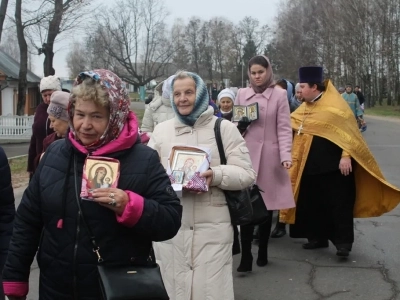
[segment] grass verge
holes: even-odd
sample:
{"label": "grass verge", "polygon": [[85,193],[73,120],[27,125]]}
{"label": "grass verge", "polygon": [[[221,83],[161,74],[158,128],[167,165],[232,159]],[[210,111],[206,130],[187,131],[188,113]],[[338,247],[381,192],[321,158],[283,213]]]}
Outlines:
{"label": "grass verge", "polygon": [[27,156],[23,156],[25,157],[21,157],[9,160],[9,163],[11,171],[12,182],[13,188],[17,188],[26,186],[28,184],[29,180],[29,175],[27,171]]}
{"label": "grass verge", "polygon": [[25,157],[14,158],[16,159],[10,159],[9,162],[10,167],[12,175],[13,174],[15,174],[23,172],[25,173],[27,169],[27,156],[23,156]]}
{"label": "grass verge", "polygon": [[365,109],[365,114],[368,115],[383,116],[387,117],[391,117],[400,118],[400,106],[391,106],[385,105],[387,104],[381,105],[378,104],[374,107]]}
{"label": "grass verge", "polygon": [[140,129],[141,125],[143,117],[145,110],[137,109],[135,109],[134,112],[136,115],[138,119],[139,123],[139,127]]}

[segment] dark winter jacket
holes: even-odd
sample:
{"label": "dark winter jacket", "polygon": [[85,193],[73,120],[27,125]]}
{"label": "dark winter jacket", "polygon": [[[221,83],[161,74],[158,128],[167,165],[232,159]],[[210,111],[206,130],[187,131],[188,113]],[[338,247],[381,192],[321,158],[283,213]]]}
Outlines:
{"label": "dark winter jacket", "polygon": [[[12,184],[11,183],[11,173],[10,168],[7,157],[2,147],[0,147],[0,214],[0,271],[2,270],[7,256],[9,245],[10,239],[12,234],[14,215],[15,217],[15,202]],[[4,299],[2,288],[0,286],[0,299]],[[0,278],[1,281],[1,275]]]}
{"label": "dark winter jacket", "polygon": [[37,155],[34,161],[34,171],[37,168],[40,161],[40,159],[42,155],[50,145],[52,143],[57,140],[62,139],[62,137],[59,137],[56,132],[53,132],[53,133],[47,136],[43,141],[43,148],[41,152]]}
{"label": "dark winter jacket", "polygon": [[27,172],[35,172],[35,161],[36,157],[42,153],[43,147],[43,141],[45,137],[54,132],[50,127],[50,123],[48,119],[47,109],[48,105],[42,102],[37,106],[35,113],[34,120],[32,127],[32,134],[28,154],[28,161]]}
{"label": "dark winter jacket", "polygon": [[225,120],[231,121],[233,116],[233,111],[226,113],[222,113],[221,111],[221,114],[222,118],[227,119]]}
{"label": "dark winter jacket", "polygon": [[[19,287],[20,295],[25,295],[31,263],[39,246],[37,258],[40,269],[40,299],[51,300],[78,299],[91,300],[100,299],[97,272],[97,257],[89,240],[88,233],[79,216],[77,201],[80,201],[85,218],[96,239],[105,264],[148,264],[152,241],[161,241],[173,238],[180,228],[182,211],[180,203],[161,164],[157,153],[141,143],[138,137],[136,124],[133,146],[103,156],[119,159],[121,167],[118,188],[128,192],[130,200],[141,202],[142,211],[139,216],[125,216],[126,208],[122,216],[126,220],[122,220],[113,211],[94,202],[82,200],[75,195],[80,193],[83,165],[87,154],[70,137],[53,142],[43,156],[18,209],[9,254],[4,271],[4,287],[6,295],[15,287]],[[77,162],[76,174],[74,170],[74,156]],[[102,155],[101,151],[96,150],[92,155]],[[62,228],[58,228],[61,218],[63,221]],[[63,195],[67,196],[63,206]],[[111,143],[118,142],[119,138]]]}
{"label": "dark winter jacket", "polygon": [[365,98],[362,92],[360,91],[355,92],[356,96],[357,94],[358,100],[359,98],[360,105],[364,104],[365,100]]}

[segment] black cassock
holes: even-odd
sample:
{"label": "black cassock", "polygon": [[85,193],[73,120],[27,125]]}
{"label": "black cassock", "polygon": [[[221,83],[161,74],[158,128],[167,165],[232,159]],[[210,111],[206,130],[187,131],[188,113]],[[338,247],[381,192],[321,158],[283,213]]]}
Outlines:
{"label": "black cassock", "polygon": [[329,239],[338,248],[344,247],[350,250],[354,239],[354,233],[353,210],[355,202],[355,181],[353,172],[346,176],[342,175],[339,169],[339,165],[342,153],[342,149],[335,144],[326,139],[316,136],[314,136],[304,170],[302,175],[296,209],[295,224],[290,225],[290,237],[295,238],[303,238],[323,240]]}

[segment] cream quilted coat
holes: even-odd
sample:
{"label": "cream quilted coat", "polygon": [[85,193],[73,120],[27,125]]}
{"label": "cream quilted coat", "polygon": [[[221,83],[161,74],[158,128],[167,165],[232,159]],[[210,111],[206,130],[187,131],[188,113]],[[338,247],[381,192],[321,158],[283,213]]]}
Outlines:
{"label": "cream quilted coat", "polygon": [[163,98],[159,91],[162,86],[163,82],[161,82],[155,89],[155,96],[153,100],[149,104],[146,109],[143,117],[142,122],[141,130],[151,136],[152,133],[156,125],[170,119],[174,118],[174,112],[171,105],[170,99]]}
{"label": "cream quilted coat", "polygon": [[222,189],[231,190],[238,190],[250,186],[255,180],[255,175],[246,145],[235,125],[227,121],[223,121],[221,125],[221,132],[227,160],[227,165],[220,165],[220,160],[214,134],[214,126],[216,119],[213,108],[209,107],[207,111],[201,115],[193,127],[182,124],[175,118],[165,122],[155,128],[148,145],[158,151],[163,165],[167,166],[168,156],[172,147],[176,145],[185,145],[207,147],[211,149],[211,168],[214,172],[214,176],[210,191],[200,195],[184,191],[181,203],[183,207],[182,226],[178,233],[173,239],[163,242],[155,243],[154,247],[157,260],[160,265],[165,285],[171,300],[234,300],[232,273],[232,255],[233,231],[225,198]]}

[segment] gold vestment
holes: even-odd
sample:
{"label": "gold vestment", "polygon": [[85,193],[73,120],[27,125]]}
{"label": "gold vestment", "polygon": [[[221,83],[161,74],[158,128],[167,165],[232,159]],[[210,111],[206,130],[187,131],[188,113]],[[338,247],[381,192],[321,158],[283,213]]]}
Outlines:
{"label": "gold vestment", "polygon": [[[343,149],[345,155],[349,154],[353,159],[353,169],[356,185],[356,199],[354,209],[354,218],[377,217],[395,208],[400,203],[400,190],[386,181],[375,159],[360,132],[354,115],[349,106],[330,81],[325,81],[326,90],[318,101],[311,103],[304,102],[296,111],[291,114],[291,122],[294,133],[292,153],[293,165],[289,172],[296,203],[298,198],[300,187],[300,182],[312,141],[314,135],[327,139]],[[290,224],[295,224],[296,207],[291,209],[281,210],[279,221]],[[297,134],[299,127],[303,124],[301,134]]]}

